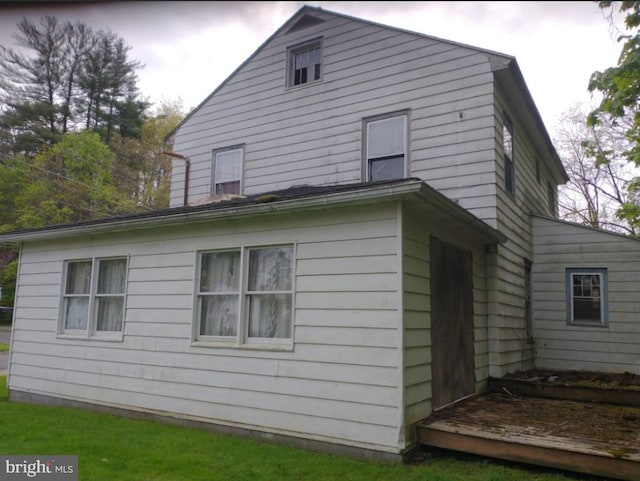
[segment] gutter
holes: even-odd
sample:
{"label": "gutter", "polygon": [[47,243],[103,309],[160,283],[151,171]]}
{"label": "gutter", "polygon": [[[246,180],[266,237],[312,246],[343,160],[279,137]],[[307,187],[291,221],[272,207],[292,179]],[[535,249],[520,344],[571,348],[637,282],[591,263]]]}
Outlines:
{"label": "gutter", "polygon": [[501,233],[461,207],[456,203],[420,180],[410,179],[404,181],[343,191],[308,195],[282,199],[270,199],[262,202],[258,196],[253,202],[222,204],[185,207],[148,214],[125,216],[89,222],[84,224],[66,225],[0,234],[0,244],[61,239],[125,231],[129,232],[188,223],[200,223],[235,218],[244,218],[269,214],[282,214],[349,205],[361,205],[379,203],[394,200],[418,199],[457,219],[462,223],[482,232],[495,242],[500,243],[506,241],[506,237]]}
{"label": "gutter", "polygon": [[356,202],[363,203],[371,203],[387,199],[413,195],[420,191],[422,181],[409,181],[401,184],[380,186],[352,191],[313,195],[308,197],[279,200],[263,203],[258,202],[231,205],[223,207],[214,204],[214,209],[211,205],[198,208],[178,208],[177,212],[167,211],[141,216],[135,215],[118,218],[112,218],[83,224],[55,226],[44,228],[0,234],[0,244],[12,244],[20,242],[67,238],[79,236],[126,231],[130,232],[185,223],[193,223],[242,217],[247,217],[271,213],[274,214],[313,209],[318,209]]}

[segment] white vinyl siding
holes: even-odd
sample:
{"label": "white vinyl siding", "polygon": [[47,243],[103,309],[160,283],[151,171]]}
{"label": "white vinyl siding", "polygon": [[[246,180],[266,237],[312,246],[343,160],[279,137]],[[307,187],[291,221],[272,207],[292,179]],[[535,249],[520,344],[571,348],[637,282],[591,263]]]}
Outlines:
{"label": "white vinyl siding", "polygon": [[[530,212],[546,213],[548,209],[546,182],[558,183],[561,176],[520,85],[514,81],[514,70],[505,64],[512,60],[456,44],[316,11],[322,22],[287,34],[283,29],[266,43],[187,119],[176,133],[174,149],[192,158],[191,201],[209,195],[211,178],[210,151],[218,145],[245,143],[243,190],[246,195],[307,184],[318,185],[342,184],[368,180],[363,163],[366,131],[361,122],[394,112],[411,112],[407,124],[408,176],[420,178],[510,238],[487,258],[489,372],[494,376],[534,365],[534,347],[526,342],[526,304],[523,258],[532,259]],[[322,81],[311,83],[302,88],[286,88],[288,48],[322,37]],[[503,136],[504,116],[512,121],[514,170],[505,171]],[[172,175],[171,205],[181,205],[184,167],[177,163]],[[514,195],[504,188],[515,169]],[[541,158],[538,168],[541,182],[537,182],[536,161]],[[504,63],[505,69],[496,69],[496,61]]]}
{"label": "white vinyl siding", "polygon": [[[210,195],[211,170],[210,151],[217,146],[244,143],[243,193],[248,195],[305,184],[328,185],[362,181],[363,135],[362,119],[411,108],[411,124],[407,125],[412,176],[419,177],[483,218],[495,219],[495,167],[493,79],[487,55],[470,49],[429,38],[318,13],[325,22],[285,35],[276,35],[189,118],[176,133],[174,150],[189,156],[192,162],[189,192],[190,203]],[[284,88],[288,48],[322,37],[322,81],[311,83],[302,88]],[[172,175],[171,205],[182,205],[183,164],[176,161]]]}
{"label": "white vinyl siding", "polygon": [[[495,93],[494,169],[496,189],[494,196],[497,206],[494,226],[510,239],[497,247],[497,252],[489,256],[487,278],[490,285],[490,297],[492,301],[489,314],[489,342],[490,374],[498,378],[509,372],[534,367],[534,358],[539,346],[537,342],[533,343],[528,342],[527,323],[527,300],[524,259],[532,259],[534,270],[537,260],[533,255],[531,213],[548,214],[547,181],[556,186],[558,172],[551,170],[548,159],[540,163],[539,168],[542,182],[538,182],[536,177],[537,161],[543,151],[543,144],[537,131],[529,126],[535,125],[523,100],[516,96],[506,94],[501,85],[497,83]],[[513,156],[515,160],[516,181],[514,196],[505,190],[507,172],[504,165],[502,131],[506,115],[511,123],[513,139]]]}
{"label": "white vinyl siding", "polygon": [[[640,300],[637,287],[640,283],[640,241],[544,217],[533,217],[535,260],[533,274],[534,335],[536,348],[536,366],[540,368],[616,372],[636,372],[640,361],[640,321],[637,314],[640,310]],[[604,329],[601,324],[572,324],[568,322],[566,287],[567,270],[577,273],[594,273],[602,275],[607,291],[606,312],[607,325]]]}
{"label": "white vinyl siding", "polygon": [[[402,395],[399,386],[399,323],[397,242],[397,215],[395,205],[377,205],[375,209],[367,207],[318,211],[311,215],[269,216],[245,221],[235,220],[195,226],[185,225],[129,234],[107,234],[96,238],[25,244],[19,273],[9,389],[106,405],[165,412],[225,424],[251,426],[255,429],[397,453]],[[218,348],[192,345],[192,329],[197,277],[197,252],[231,252],[249,240],[256,246],[281,246],[295,240],[294,350]],[[117,256],[130,254],[124,337],[121,343],[95,343],[88,339],[56,338],[64,258],[89,258],[97,252]]]}

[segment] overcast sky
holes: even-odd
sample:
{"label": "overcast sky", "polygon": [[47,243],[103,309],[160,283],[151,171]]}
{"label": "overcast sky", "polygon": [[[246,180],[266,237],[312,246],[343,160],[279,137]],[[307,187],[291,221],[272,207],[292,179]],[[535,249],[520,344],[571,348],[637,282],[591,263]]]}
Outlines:
{"label": "overcast sky", "polygon": [[53,15],[62,20],[81,21],[97,29],[109,29],[121,36],[132,48],[131,56],[146,65],[140,72],[140,90],[153,101],[181,98],[186,111],[195,107],[297,10],[307,4],[381,23],[447,39],[515,56],[544,121],[552,134],[561,114],[577,102],[589,102],[587,85],[591,72],[616,65],[620,47],[609,23],[595,1],[564,2],[311,2],[190,2],[186,1],[102,2],[83,1],[63,4],[33,3],[0,4],[0,45],[14,47],[15,24],[24,16],[37,23],[42,15]]}

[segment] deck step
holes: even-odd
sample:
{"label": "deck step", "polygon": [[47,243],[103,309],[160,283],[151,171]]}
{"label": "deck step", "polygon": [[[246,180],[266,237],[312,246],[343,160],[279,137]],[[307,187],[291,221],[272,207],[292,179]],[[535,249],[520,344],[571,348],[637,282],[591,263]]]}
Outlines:
{"label": "deck step", "polygon": [[488,378],[488,387],[489,391],[498,393],[505,392],[517,395],[529,397],[542,397],[552,399],[560,399],[587,402],[596,402],[610,404],[615,404],[640,407],[640,390],[634,389],[601,389],[578,386],[558,385],[516,379],[494,378]]}

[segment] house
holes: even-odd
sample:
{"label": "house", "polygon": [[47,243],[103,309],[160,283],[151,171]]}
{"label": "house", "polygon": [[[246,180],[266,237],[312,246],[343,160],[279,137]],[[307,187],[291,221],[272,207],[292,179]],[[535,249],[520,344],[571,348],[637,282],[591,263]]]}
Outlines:
{"label": "house", "polygon": [[640,371],[637,286],[640,275],[640,242],[557,221],[556,188],[568,179],[514,57],[304,6],[185,119],[172,135],[175,159],[169,210],[3,234],[0,242],[21,245],[8,384],[11,399],[80,405],[212,425],[231,432],[247,432],[319,449],[395,458],[415,445],[415,424],[435,409],[485,389],[488,377],[535,366]]}

